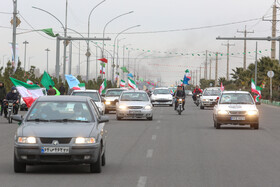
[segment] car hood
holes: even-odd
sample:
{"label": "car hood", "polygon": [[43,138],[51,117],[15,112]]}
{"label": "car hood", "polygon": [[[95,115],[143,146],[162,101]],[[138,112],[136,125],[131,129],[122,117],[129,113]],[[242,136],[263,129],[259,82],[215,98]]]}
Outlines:
{"label": "car hood", "polygon": [[201,99],[217,99],[218,96],[219,98],[218,94],[217,96],[202,96]]}
{"label": "car hood", "polygon": [[257,107],[254,105],[234,104],[220,104],[218,107],[219,110],[237,111],[242,111],[253,110],[257,110]]}
{"label": "car hood", "polygon": [[143,106],[144,107],[151,104],[151,103],[147,101],[143,102],[135,101],[121,101],[120,100],[119,105],[132,106]]}
{"label": "car hood", "polygon": [[104,99],[107,101],[116,101],[114,100],[119,99],[119,96],[114,96],[110,97],[105,97]]}
{"label": "car hood", "polygon": [[44,137],[89,137],[94,127],[94,123],[58,123],[46,122],[35,123],[27,122],[27,124],[21,125],[18,130],[18,136],[25,136]]}

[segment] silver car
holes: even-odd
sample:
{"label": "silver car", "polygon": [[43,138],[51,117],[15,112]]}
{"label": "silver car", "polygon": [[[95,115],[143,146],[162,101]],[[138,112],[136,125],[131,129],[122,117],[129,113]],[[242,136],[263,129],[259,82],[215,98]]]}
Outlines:
{"label": "silver car", "polygon": [[151,103],[152,101],[153,106],[158,105],[166,105],[173,106],[173,97],[169,89],[167,88],[156,88],[153,92],[151,96]]}
{"label": "silver car", "polygon": [[22,124],[18,127],[15,137],[14,148],[14,171],[17,173],[21,173],[26,172],[26,166],[29,165],[54,164],[88,164],[92,173],[101,173],[101,166],[105,165],[106,160],[105,156],[106,138],[105,122],[107,122],[109,118],[100,114],[94,101],[89,97],[56,96],[45,96],[37,99],[25,116],[17,115],[13,116],[13,120],[18,121]]}
{"label": "silver car", "polygon": [[128,118],[126,117],[133,118],[146,118],[149,120],[153,120],[153,107],[149,98],[146,92],[142,91],[124,91],[121,95],[116,106],[116,116],[117,120],[121,120],[123,118]]}

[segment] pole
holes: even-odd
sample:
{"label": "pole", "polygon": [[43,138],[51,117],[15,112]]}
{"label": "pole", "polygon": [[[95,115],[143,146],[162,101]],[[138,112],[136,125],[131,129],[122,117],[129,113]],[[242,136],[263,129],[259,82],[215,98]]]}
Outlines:
{"label": "pole", "polygon": [[[277,27],[276,29],[277,19],[276,21],[277,17],[277,13],[276,0],[275,1],[273,7],[273,12],[272,27],[272,37],[276,37],[276,31]],[[276,41],[272,40],[274,41],[271,41],[271,59],[274,60],[275,60],[276,56]]]}
{"label": "pole", "polygon": [[[67,40],[65,40],[64,43],[64,50],[63,65],[63,74],[62,78],[63,82],[65,80],[64,76],[66,72],[66,54]],[[65,17],[65,22],[64,33],[64,37],[67,37],[67,22],[68,6],[68,0],[66,0],[66,4]]]}
{"label": "pole", "polygon": [[[98,75],[98,47],[96,47],[96,73],[95,71],[96,75],[96,81],[97,83]],[[103,71],[101,75],[102,75],[102,81],[103,79]],[[107,71],[106,74],[108,73]]]}
{"label": "pole", "polygon": [[211,70],[212,66],[212,58],[210,58],[210,62],[209,75],[209,79],[210,81],[212,77],[211,76],[211,72],[212,74]]}
{"label": "pole", "polygon": [[71,76],[72,71],[71,73],[72,65],[72,41],[70,41],[69,52],[69,65],[68,69],[69,67],[69,71],[68,71]]}
{"label": "pole", "polygon": [[[125,44],[123,47],[123,63],[122,67],[124,67],[125,59]],[[122,79],[124,79],[124,72],[122,72]]]}
{"label": "pole", "polygon": [[47,52],[47,73],[49,73],[48,68],[49,67],[48,60],[48,52],[50,51],[48,48],[44,50]]}
{"label": "pole", "polygon": [[207,80],[207,68],[208,56],[208,52],[206,49],[206,59],[205,63],[204,76],[205,80]]}
{"label": "pole", "polygon": [[196,69],[196,84],[194,85],[198,85],[198,69]]}
{"label": "pole", "polygon": [[200,82],[202,75],[201,77],[202,73],[202,67],[200,65],[200,71],[199,78],[199,82]]}
{"label": "pole", "polygon": [[24,58],[24,72],[26,69],[26,45],[30,43],[26,42],[28,41],[24,41],[23,44],[25,45]]}
{"label": "pole", "polygon": [[56,71],[56,77],[59,82],[59,74],[60,68],[59,64],[60,56],[60,41],[58,36],[56,39],[56,69],[55,67]]}
{"label": "pole", "polygon": [[272,102],[272,94],[273,96],[272,91],[272,77],[270,77],[270,99]]}
{"label": "pole", "polygon": [[[13,50],[13,60],[15,63],[16,59],[16,35],[17,19],[17,0],[13,0],[13,40],[12,44]],[[16,68],[15,66],[14,68]]]}
{"label": "pole", "polygon": [[[222,44],[223,46],[227,46],[227,72],[226,77],[227,75],[227,80],[229,80],[229,54],[230,56],[229,51],[230,46],[234,46],[234,44],[230,44],[229,41],[229,39],[227,44]],[[246,38],[245,39],[246,41]]]}
{"label": "pole", "polygon": [[79,52],[78,63],[79,61],[78,70],[78,75],[80,75],[80,69],[81,63],[80,59],[81,61],[80,56],[80,40],[79,43]]}
{"label": "pole", "polygon": [[217,51],[216,55],[216,59],[215,72],[215,84],[217,87],[218,83],[218,54],[219,54]]}
{"label": "pole", "polygon": [[258,54],[258,42],[256,42],[256,48],[255,61],[255,83],[257,86],[257,68]]}

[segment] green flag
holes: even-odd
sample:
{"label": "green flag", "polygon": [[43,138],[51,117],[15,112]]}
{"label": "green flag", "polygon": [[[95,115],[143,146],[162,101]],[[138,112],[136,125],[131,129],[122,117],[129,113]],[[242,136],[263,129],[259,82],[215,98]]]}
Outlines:
{"label": "green flag", "polygon": [[125,68],[127,67],[122,67],[120,68],[123,72],[124,73],[128,73],[129,71]]}
{"label": "green flag", "polygon": [[42,29],[41,31],[52,37],[54,37],[58,36],[58,34],[54,34],[52,28],[48,28],[46,29]]}
{"label": "green flag", "polygon": [[60,90],[57,90],[58,89],[54,87],[52,88],[56,90],[56,95],[56,96],[61,95],[59,91]]}
{"label": "green flag", "polygon": [[50,85],[54,87],[54,85],[55,85],[53,81],[47,72],[44,72],[43,76],[41,80],[41,84],[47,89],[49,89],[49,87]]}

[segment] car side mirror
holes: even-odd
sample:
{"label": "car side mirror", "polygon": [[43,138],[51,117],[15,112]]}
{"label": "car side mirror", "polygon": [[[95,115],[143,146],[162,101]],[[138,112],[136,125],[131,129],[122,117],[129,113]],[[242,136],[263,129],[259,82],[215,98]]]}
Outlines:
{"label": "car side mirror", "polygon": [[17,121],[21,123],[23,120],[23,119],[22,115],[12,115],[11,118],[15,121]]}
{"label": "car side mirror", "polygon": [[256,102],[256,105],[261,105],[261,103],[260,102]]}
{"label": "car side mirror", "polygon": [[98,121],[100,123],[110,122],[109,121],[109,117],[104,115],[103,116],[102,115]]}

